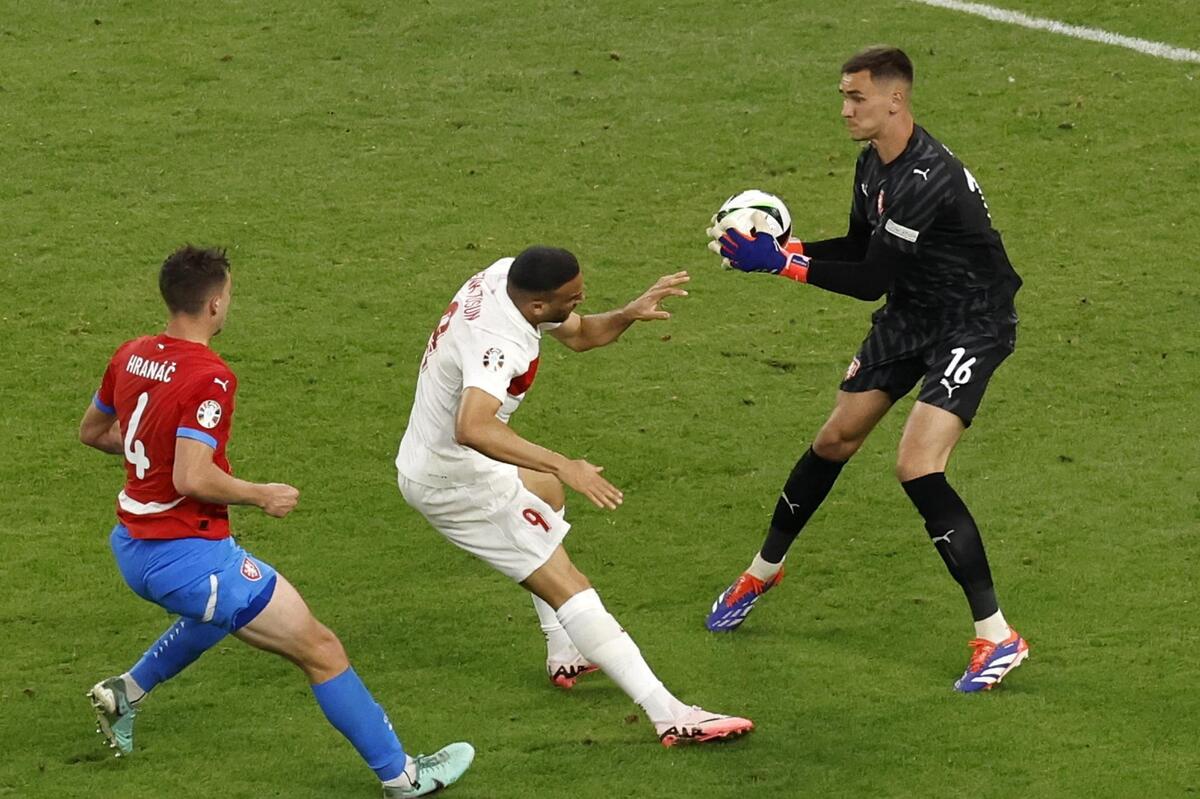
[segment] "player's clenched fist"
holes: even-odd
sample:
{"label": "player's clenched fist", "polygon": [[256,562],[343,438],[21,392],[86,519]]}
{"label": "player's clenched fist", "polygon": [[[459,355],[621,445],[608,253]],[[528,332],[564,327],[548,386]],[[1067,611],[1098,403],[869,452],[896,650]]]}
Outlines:
{"label": "player's clenched fist", "polygon": [[293,510],[298,503],[299,491],[291,485],[279,483],[270,483],[262,485],[262,495],[260,506],[264,512],[271,516],[281,518],[285,516]]}
{"label": "player's clenched fist", "polygon": [[560,470],[557,476],[567,485],[590,500],[599,508],[615,509],[623,502],[623,493],[602,476],[603,467],[598,467],[582,459],[568,461]]}

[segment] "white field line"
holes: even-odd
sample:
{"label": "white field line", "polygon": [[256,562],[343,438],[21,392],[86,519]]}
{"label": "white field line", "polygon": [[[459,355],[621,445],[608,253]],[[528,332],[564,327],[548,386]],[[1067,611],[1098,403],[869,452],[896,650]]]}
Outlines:
{"label": "white field line", "polygon": [[1022,13],[984,4],[957,0],[911,0],[917,3],[980,16],[991,20],[1054,33],[1080,39],[1123,47],[1148,55],[1175,61],[1200,63],[1200,52],[1153,41],[1126,36],[1094,28],[1073,25],[1053,20],[1029,16]]}

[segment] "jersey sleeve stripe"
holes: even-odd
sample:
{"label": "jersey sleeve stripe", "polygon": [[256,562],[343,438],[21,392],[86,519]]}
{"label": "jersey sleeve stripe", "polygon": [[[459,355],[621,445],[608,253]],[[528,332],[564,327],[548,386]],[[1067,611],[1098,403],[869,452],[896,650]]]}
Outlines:
{"label": "jersey sleeve stripe", "polygon": [[95,392],[93,399],[93,405],[99,410],[109,415],[115,415],[116,413],[115,408],[106,404],[100,400],[98,392]]}
{"label": "jersey sleeve stripe", "polygon": [[183,427],[178,427],[176,433],[177,438],[186,438],[202,442],[215,450],[219,446],[216,438],[202,431],[191,428]]}
{"label": "jersey sleeve stripe", "polygon": [[920,235],[920,231],[900,224],[889,218],[885,224],[885,230],[895,236],[911,243],[915,243]]}

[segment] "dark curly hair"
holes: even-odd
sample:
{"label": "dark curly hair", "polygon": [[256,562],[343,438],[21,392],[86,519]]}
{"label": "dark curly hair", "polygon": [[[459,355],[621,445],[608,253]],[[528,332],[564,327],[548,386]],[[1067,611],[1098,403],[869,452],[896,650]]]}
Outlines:
{"label": "dark curly hair", "polygon": [[163,263],[160,271],[159,282],[160,291],[169,310],[174,313],[198,314],[212,294],[223,286],[231,268],[224,248],[200,248],[188,244],[174,251]]}

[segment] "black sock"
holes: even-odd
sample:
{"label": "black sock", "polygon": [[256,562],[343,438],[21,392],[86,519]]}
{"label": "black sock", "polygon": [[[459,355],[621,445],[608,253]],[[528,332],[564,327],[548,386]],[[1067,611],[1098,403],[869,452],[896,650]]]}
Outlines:
{"label": "black sock", "polygon": [[984,546],[977,526],[965,504],[946,480],[944,472],[936,472],[902,483],[903,488],[924,519],[926,529],[952,576],[965,592],[975,622],[988,617],[999,610]]}
{"label": "black sock", "polygon": [[786,482],[773,514],[769,531],[760,554],[764,560],[775,564],[782,561],[793,541],[828,494],[846,462],[830,461],[819,456],[810,447],[793,468]]}

